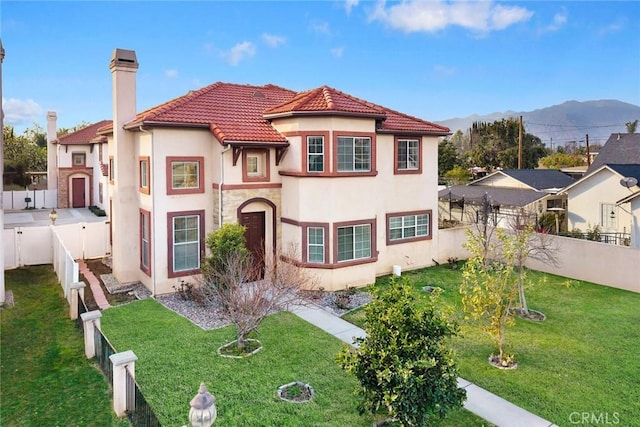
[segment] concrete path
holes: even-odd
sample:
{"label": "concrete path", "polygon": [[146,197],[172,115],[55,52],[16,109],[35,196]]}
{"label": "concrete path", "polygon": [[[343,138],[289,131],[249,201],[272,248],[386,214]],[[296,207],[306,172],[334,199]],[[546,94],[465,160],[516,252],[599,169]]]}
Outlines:
{"label": "concrete path", "polygon": [[97,304],[100,310],[102,310],[111,307],[100,285],[99,281],[83,260],[80,259],[76,261],[79,265],[79,271],[85,278],[89,283],[92,293]]}
{"label": "concrete path", "polygon": [[[467,390],[467,398],[464,404],[464,408],[498,427],[557,427],[552,423],[537,416],[459,377],[458,386]],[[354,345],[354,337],[366,337],[365,331],[316,305],[310,304],[291,306],[290,311],[306,321],[331,334],[350,345]]]}
{"label": "concrete path", "polygon": [[[4,215],[4,228],[26,227],[37,226],[47,226],[52,224],[49,215],[51,210],[47,209],[36,209],[34,210],[5,210]],[[72,209],[56,209],[57,216],[56,225],[60,225],[83,222],[101,222],[106,220],[106,217],[99,217],[95,215],[87,208],[76,208]]]}

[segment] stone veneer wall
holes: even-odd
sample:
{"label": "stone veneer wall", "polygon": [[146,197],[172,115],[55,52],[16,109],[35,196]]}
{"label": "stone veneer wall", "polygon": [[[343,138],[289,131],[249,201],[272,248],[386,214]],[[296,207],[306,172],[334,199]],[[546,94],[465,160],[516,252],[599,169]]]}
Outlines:
{"label": "stone veneer wall", "polygon": [[[223,190],[222,195],[222,202],[223,206],[222,219],[223,223],[233,223],[238,222],[237,211],[238,207],[246,201],[255,198],[263,198],[271,201],[276,207],[276,231],[276,240],[279,244],[281,240],[281,228],[280,224],[281,212],[281,188],[250,188],[248,189],[239,189]],[[214,222],[214,229],[219,228],[219,190],[214,189]],[[265,224],[269,228],[270,224]]]}
{"label": "stone veneer wall", "polygon": [[71,190],[69,187],[69,176],[76,174],[80,174],[89,180],[89,194],[85,194],[85,200],[89,201],[86,205],[90,206],[93,202],[92,198],[93,190],[93,178],[92,180],[93,170],[90,168],[59,168],[58,173],[58,189],[57,202],[58,208],[70,208],[69,195]]}

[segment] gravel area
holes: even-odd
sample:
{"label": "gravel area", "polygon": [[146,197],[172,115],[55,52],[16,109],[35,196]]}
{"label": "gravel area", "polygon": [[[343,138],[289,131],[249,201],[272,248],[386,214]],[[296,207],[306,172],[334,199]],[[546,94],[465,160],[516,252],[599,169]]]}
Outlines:
{"label": "gravel area", "polygon": [[[221,318],[219,307],[213,304],[204,307],[192,300],[185,300],[177,293],[156,296],[156,300],[169,309],[184,317],[205,330],[217,329],[228,325],[229,323],[225,320]],[[303,304],[311,304],[316,305],[338,316],[341,316],[348,312],[368,303],[371,299],[371,295],[365,292],[357,292],[349,296],[349,302],[346,308],[337,308],[335,302],[340,292],[325,292],[319,297],[304,299],[300,302]]]}

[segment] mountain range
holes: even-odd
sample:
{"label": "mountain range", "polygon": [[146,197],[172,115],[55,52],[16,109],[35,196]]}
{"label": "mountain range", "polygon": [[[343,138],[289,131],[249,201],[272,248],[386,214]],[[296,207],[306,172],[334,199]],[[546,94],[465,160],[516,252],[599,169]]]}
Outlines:
{"label": "mountain range", "polygon": [[453,133],[460,129],[463,133],[468,132],[474,122],[492,122],[506,118],[517,118],[522,115],[525,132],[538,136],[548,147],[555,148],[575,141],[578,146],[584,146],[587,134],[590,145],[597,144],[603,145],[612,133],[627,132],[625,123],[640,119],[640,106],[615,100],[595,100],[591,101],[567,101],[561,104],[526,112],[505,111],[484,115],[474,115],[462,118],[454,118],[440,121],[436,123],[449,127]]}

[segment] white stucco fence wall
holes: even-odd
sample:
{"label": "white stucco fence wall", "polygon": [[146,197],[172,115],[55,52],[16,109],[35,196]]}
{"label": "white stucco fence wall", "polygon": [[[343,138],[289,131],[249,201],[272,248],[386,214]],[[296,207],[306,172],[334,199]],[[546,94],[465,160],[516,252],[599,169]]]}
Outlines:
{"label": "white stucco fence wall", "polygon": [[57,208],[57,190],[31,190],[27,191],[4,191],[2,194],[4,210],[21,210],[27,208],[26,198],[29,197],[31,200],[28,205],[31,208],[42,209],[53,208]]}
{"label": "white stucco fence wall", "polygon": [[[559,263],[557,267],[537,261],[530,260],[526,264],[528,268],[570,278],[640,293],[640,249],[560,236],[547,235],[559,249],[557,255]],[[439,230],[440,237],[438,262],[445,263],[448,257],[455,257],[461,260],[468,258],[469,254],[462,246],[466,238],[465,233],[466,227],[451,228]]]}

